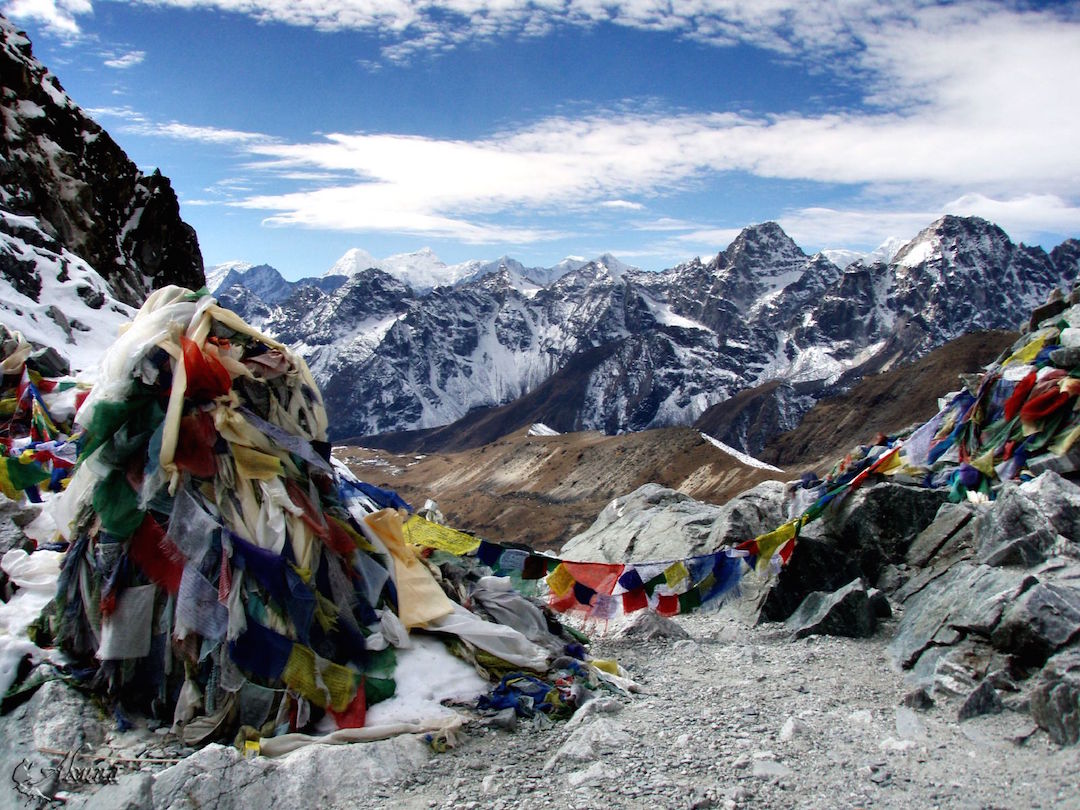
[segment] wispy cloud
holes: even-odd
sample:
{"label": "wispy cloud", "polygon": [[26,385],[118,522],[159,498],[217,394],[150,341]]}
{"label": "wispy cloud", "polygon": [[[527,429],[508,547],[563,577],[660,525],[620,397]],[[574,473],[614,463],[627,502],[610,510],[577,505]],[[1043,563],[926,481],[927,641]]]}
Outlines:
{"label": "wispy cloud", "polygon": [[614,200],[603,200],[598,203],[600,207],[607,209],[635,211],[639,211],[645,208],[644,204],[625,200],[618,199]]}
{"label": "wispy cloud", "polygon": [[146,55],[146,51],[135,50],[119,55],[110,56],[102,63],[107,67],[122,70],[130,68],[142,63],[145,59]]}
{"label": "wispy cloud", "polygon": [[161,122],[153,121],[142,113],[129,107],[100,107],[86,109],[87,113],[96,120],[112,118],[121,121],[119,131],[130,134],[148,137],[158,137],[176,140],[201,142],[207,144],[242,146],[273,143],[279,140],[272,136],[261,133],[235,130],[210,126],[200,126],[177,122]]}

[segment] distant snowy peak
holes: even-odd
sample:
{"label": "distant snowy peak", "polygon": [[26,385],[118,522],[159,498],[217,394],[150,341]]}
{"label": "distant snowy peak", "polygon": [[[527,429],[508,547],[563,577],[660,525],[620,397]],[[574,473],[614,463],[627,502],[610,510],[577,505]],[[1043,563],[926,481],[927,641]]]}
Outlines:
{"label": "distant snowy peak", "polygon": [[365,250],[358,248],[349,249],[322,277],[342,276],[350,278],[372,268],[380,270],[397,279],[417,291],[425,291],[441,286],[451,286],[475,273],[475,261],[449,266],[444,262],[428,246],[413,252],[397,254],[378,260]]}
{"label": "distant snowy peak", "polygon": [[744,228],[728,247],[716,258],[716,271],[734,270],[748,278],[766,278],[785,274],[804,265],[808,258],[799,246],[773,221]]}
{"label": "distant snowy peak", "polygon": [[629,272],[638,272],[639,268],[624,263],[609,253],[605,253],[594,260],[595,264],[603,269],[614,278],[621,279]]}
{"label": "distant snowy peak", "polygon": [[216,265],[206,270],[205,276],[207,289],[212,293],[219,289],[224,281],[231,273],[242,274],[254,267],[251,263],[237,260],[235,260]]}
{"label": "distant snowy peak", "polygon": [[590,261],[580,257],[570,256],[551,267],[528,267],[518,260],[505,255],[493,260],[471,260],[448,266],[428,247],[413,252],[397,254],[379,260],[360,248],[349,249],[322,277],[351,277],[372,268],[380,270],[406,284],[416,292],[424,292],[442,286],[454,286],[505,273],[510,286],[530,297],[539,289],[547,287],[568,274],[576,272],[589,265],[593,265],[600,275],[605,275],[613,279],[621,279],[624,274],[639,269],[622,262],[610,254],[604,254]]}
{"label": "distant snowy peak", "polygon": [[324,277],[339,276],[351,277],[367,269],[378,266],[378,261],[370,253],[359,248],[351,248],[324,274]]}
{"label": "distant snowy peak", "polygon": [[902,250],[909,240],[899,237],[894,236],[887,239],[873,251],[870,252],[864,259],[865,263],[870,264],[879,262],[888,264],[894,261],[898,253]]}
{"label": "distant snowy peak", "polygon": [[822,250],[821,254],[839,268],[844,269],[856,263],[867,266],[878,263],[890,264],[899,252],[909,243],[908,239],[893,236],[888,238],[876,248],[868,253],[844,248],[828,249]]}

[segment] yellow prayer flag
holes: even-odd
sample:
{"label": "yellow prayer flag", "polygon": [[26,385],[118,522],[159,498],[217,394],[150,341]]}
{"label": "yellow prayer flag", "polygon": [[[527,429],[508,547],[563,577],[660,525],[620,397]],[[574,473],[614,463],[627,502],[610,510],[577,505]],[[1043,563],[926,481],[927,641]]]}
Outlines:
{"label": "yellow prayer flag", "polygon": [[1029,364],[1033,362],[1046,343],[1047,336],[1043,335],[1027,343],[1020,349],[1015,352],[1001,364],[1004,367],[1010,365],[1014,362],[1018,362],[1022,364]]}
{"label": "yellow prayer flag", "polygon": [[325,707],[327,702],[326,692],[318,687],[315,676],[315,653],[311,649],[299,644],[294,644],[289,658],[282,672],[282,679],[287,685],[309,701],[321,707]]}
{"label": "yellow prayer flag", "polygon": [[758,571],[767,566],[772,557],[778,549],[795,536],[797,521],[792,521],[769,533],[756,538],[758,549]]}
{"label": "yellow prayer flag", "polygon": [[414,514],[404,525],[404,532],[406,541],[414,546],[438,549],[458,556],[462,556],[476,550],[480,546],[480,541],[477,537],[432,522]]}
{"label": "yellow prayer flag", "polygon": [[612,675],[618,675],[618,665],[616,659],[592,659],[587,662],[597,669]]}
{"label": "yellow prayer flag", "polygon": [[283,474],[282,459],[241,444],[232,444],[231,447],[238,475],[246,479],[270,480]]}
{"label": "yellow prayer flag", "polygon": [[573,577],[561,562],[546,578],[546,582],[553,592],[558,596],[565,596],[573,588],[575,581]]}
{"label": "yellow prayer flag", "polygon": [[970,460],[970,465],[985,475],[989,478],[993,477],[995,473],[994,464],[994,450],[991,449],[979,456]]}
{"label": "yellow prayer flag", "polygon": [[1051,452],[1059,456],[1063,455],[1069,451],[1078,438],[1080,438],[1080,425],[1079,425],[1066,432],[1061,433],[1050,447]]}
{"label": "yellow prayer flag", "polygon": [[330,707],[337,712],[342,712],[348,707],[355,695],[357,686],[357,680],[356,673],[348,667],[327,661],[320,671],[323,682],[329,692],[330,700]]}
{"label": "yellow prayer flag", "polygon": [[682,561],[677,561],[664,570],[665,579],[668,587],[673,589],[682,582],[689,578],[689,573],[686,567]]}

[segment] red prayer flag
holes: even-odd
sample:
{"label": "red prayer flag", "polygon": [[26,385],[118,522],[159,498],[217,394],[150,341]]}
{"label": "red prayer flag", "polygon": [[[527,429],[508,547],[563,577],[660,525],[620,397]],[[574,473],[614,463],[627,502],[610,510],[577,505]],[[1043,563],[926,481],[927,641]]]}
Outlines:
{"label": "red prayer flag", "polygon": [[624,613],[628,614],[647,607],[648,605],[648,598],[644,588],[639,588],[622,594],[623,606]]}
{"label": "red prayer flag", "polygon": [[679,604],[678,595],[670,594],[660,594],[658,597],[657,613],[663,616],[673,616],[679,614]]}

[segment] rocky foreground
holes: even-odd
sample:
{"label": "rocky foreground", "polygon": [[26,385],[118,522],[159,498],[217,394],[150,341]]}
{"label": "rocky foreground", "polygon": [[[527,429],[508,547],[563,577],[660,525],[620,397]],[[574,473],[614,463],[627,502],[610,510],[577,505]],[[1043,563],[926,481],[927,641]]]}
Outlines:
{"label": "rocky foreground", "polygon": [[[601,694],[568,722],[510,721],[473,714],[452,748],[438,754],[422,738],[402,737],[378,743],[304,748],[283,758],[244,760],[234,748],[213,745],[177,762],[116,762],[117,785],[71,787],[64,807],[159,808],[294,806],[398,808],[589,808],[593,807],[690,808],[999,808],[1079,807],[1080,748],[1058,746],[1032,722],[1022,693],[1005,693],[1001,712],[961,721],[957,718],[973,676],[958,665],[929,685],[934,704],[916,709],[904,704],[917,685],[894,668],[885,646],[898,620],[887,621],[872,638],[858,640],[814,635],[795,642],[783,624],[750,626],[744,600],[720,611],[641,625],[622,638],[613,630],[593,642],[594,653],[615,656],[639,683],[642,691],[633,697]],[[143,731],[121,733],[66,687],[53,683],[7,718],[2,751],[7,769],[32,744],[47,749],[81,737],[122,757],[174,759],[186,753],[169,746],[167,737]],[[0,807],[35,807],[32,798],[0,790]]]}

